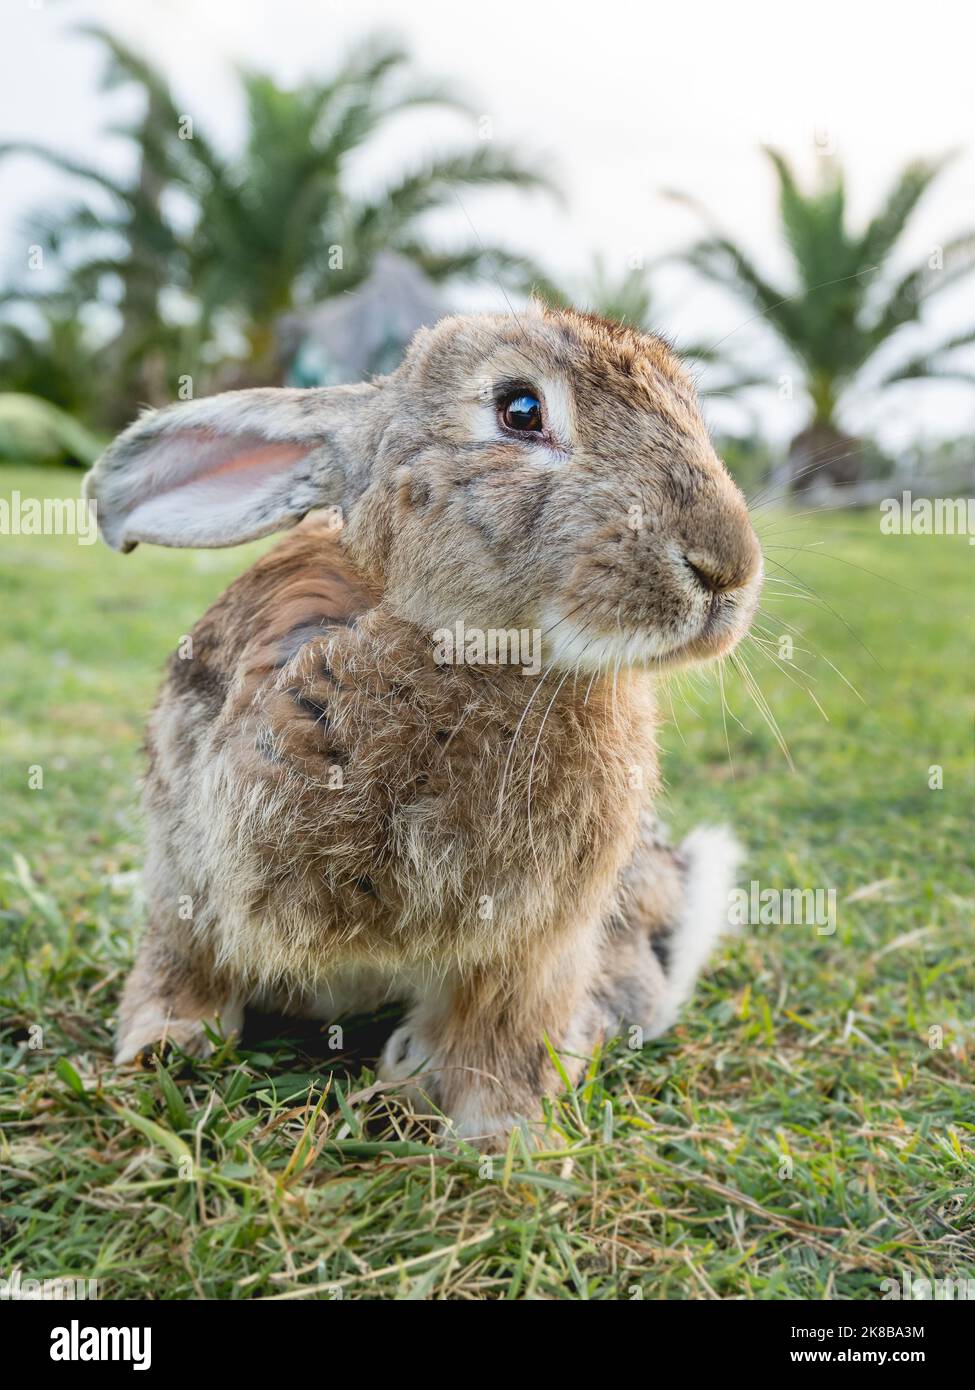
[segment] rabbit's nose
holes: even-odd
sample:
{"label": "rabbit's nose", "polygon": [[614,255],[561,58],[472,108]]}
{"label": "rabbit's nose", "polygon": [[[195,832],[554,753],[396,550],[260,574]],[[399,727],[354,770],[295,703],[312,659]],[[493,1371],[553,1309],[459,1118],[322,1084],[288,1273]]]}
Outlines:
{"label": "rabbit's nose", "polygon": [[739,543],[726,546],[719,551],[706,551],[696,548],[685,551],[682,558],[685,566],[693,576],[696,582],[709,594],[722,594],[744,587],[756,574],[760,561],[760,551],[754,535],[750,534]]}

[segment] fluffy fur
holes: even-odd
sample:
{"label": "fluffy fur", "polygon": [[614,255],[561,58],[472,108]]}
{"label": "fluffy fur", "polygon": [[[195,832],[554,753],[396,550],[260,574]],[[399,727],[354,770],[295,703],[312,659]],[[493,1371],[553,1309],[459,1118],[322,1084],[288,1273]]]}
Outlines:
{"label": "fluffy fur", "polygon": [[[290,524],[294,531],[230,587],[193,630],[192,653],[175,654],[147,733],[147,928],[122,1001],[117,1058],[128,1061],[166,1035],[188,1049],[205,1047],[205,1024],[237,1029],[247,1001],[320,1016],[401,997],[411,1009],[385,1050],[381,1072],[392,1081],[416,1076],[462,1133],[491,1141],[558,1084],[545,1039],[577,1070],[599,1036],[631,1024],[647,1037],[669,1026],[725,920],[736,851],[726,835],[697,831],[675,852],[664,843],[648,810],[657,781],[653,701],[654,673],[725,652],[748,626],[760,585],[761,558],[742,498],[713,452],[688,380],[662,341],[580,314],[533,309],[522,318],[453,318],[419,334],[399,371],[369,387],[232,393],[145,416],[113,444],[89,482],[110,543],[229,544]],[[432,634],[461,620],[468,629],[538,630],[542,646],[542,674],[527,678],[520,665],[437,664]],[[506,431],[498,404],[513,389],[532,389],[543,402],[543,430],[531,439]]]}

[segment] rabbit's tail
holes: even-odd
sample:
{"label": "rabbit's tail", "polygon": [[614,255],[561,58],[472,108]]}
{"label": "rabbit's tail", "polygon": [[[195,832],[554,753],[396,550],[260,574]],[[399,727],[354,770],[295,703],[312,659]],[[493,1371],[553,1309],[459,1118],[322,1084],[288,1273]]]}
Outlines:
{"label": "rabbit's tail", "polygon": [[692,992],[698,976],[719,937],[729,929],[730,897],[742,851],[731,832],[725,827],[700,827],[691,832],[677,849],[670,846],[660,826],[649,813],[644,816],[639,845],[623,878],[618,908],[610,920],[601,965],[592,994],[604,1032],[611,1035],[634,1026],[642,1039],[656,1037],[670,1027]]}
{"label": "rabbit's tail", "polygon": [[691,831],[682,842],[676,857],[682,869],[683,889],[681,903],[671,925],[651,937],[651,946],[663,969],[666,986],[654,1019],[653,1036],[669,1028],[693,991],[698,975],[721,935],[728,933],[730,899],[742,853],[740,845],[728,828],[700,826]]}

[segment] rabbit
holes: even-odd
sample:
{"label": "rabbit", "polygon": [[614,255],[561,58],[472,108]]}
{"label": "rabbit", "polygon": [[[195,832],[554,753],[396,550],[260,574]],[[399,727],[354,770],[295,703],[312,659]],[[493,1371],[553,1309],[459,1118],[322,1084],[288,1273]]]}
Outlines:
{"label": "rabbit", "polygon": [[[544,1096],[562,1089],[552,1050],[575,1079],[601,1037],[631,1027],[646,1039],[670,1026],[726,920],[739,849],[726,829],[697,829],[677,848],[668,847],[651,811],[659,784],[654,693],[663,673],[726,654],[749,628],[762,582],[762,556],[743,496],[714,452],[690,378],[662,338],[583,312],[531,303],[524,312],[447,317],[417,333],[397,371],[367,384],[305,389],[255,387],[147,411],[109,446],[85,482],[105,541],[122,552],[139,545],[225,547],[287,529],[289,533],[228,587],[175,654],[148,725],[145,785],[147,923],[120,1005],[116,1061],[137,1062],[163,1040],[205,1053],[212,1030],[239,1031],[246,1004],[326,1020],[397,998],[407,1007],[379,1062],[379,1077],[432,1099],[455,1134],[488,1147],[541,1116]],[[504,633],[517,660],[468,639]]]}

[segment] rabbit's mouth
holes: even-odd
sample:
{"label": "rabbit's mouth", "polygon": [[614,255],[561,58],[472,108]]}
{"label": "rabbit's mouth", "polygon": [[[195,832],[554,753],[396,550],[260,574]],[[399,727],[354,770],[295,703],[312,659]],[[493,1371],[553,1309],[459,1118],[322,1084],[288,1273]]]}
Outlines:
{"label": "rabbit's mouth", "polygon": [[663,673],[716,659],[730,652],[747,633],[757,608],[762,579],[761,570],[733,592],[715,592],[697,598],[678,618],[664,627],[638,618],[633,622],[617,621],[609,631],[590,613],[549,607],[544,614],[543,630],[547,648],[545,660],[557,666],[587,669],[630,667]]}
{"label": "rabbit's mouth", "polygon": [[758,566],[745,583],[730,590],[715,590],[709,594],[697,628],[671,650],[649,664],[656,670],[677,669],[687,665],[716,659],[730,652],[747,633],[757,610],[764,573],[760,559]]}
{"label": "rabbit's mouth", "polygon": [[747,632],[751,617],[744,617],[734,602],[715,595],[711,602],[703,625],[696,634],[670,651],[650,659],[647,664],[650,669],[659,672],[675,671],[691,665],[717,659],[732,650]]}
{"label": "rabbit's mouth", "polygon": [[660,673],[679,670],[688,666],[718,659],[730,652],[747,633],[756,605],[736,595],[732,596],[716,594],[710,600],[703,622],[697,631],[671,649],[649,659],[646,664],[648,668]]}

